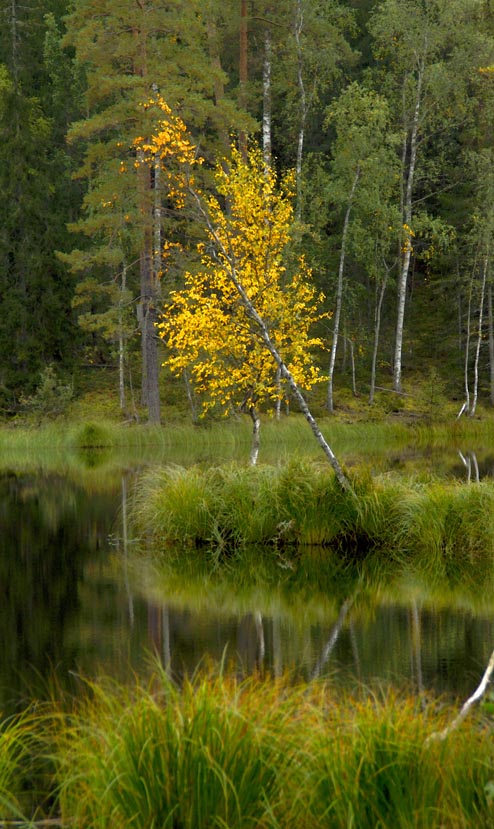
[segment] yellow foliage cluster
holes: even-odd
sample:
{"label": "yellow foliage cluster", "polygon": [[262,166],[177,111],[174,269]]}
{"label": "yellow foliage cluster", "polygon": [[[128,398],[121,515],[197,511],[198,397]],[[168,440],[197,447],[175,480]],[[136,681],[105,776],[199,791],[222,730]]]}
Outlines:
{"label": "yellow foliage cluster", "polygon": [[191,169],[194,165],[202,163],[202,158],[197,155],[196,146],[191,142],[186,125],[180,117],[173,113],[171,109],[162,96],[158,94],[142,105],[145,110],[158,109],[159,115],[154,132],[150,137],[139,136],[134,140],[133,145],[137,152],[136,168],[144,164],[154,166],[159,163],[160,169],[166,181],[168,197],[174,200],[178,207],[182,207],[187,186],[192,185]]}
{"label": "yellow foliage cluster", "polygon": [[204,394],[204,412],[220,403],[226,414],[231,407],[247,409],[266,400],[275,400],[284,394],[276,380],[277,367],[263,340],[259,327],[235,286],[235,281],[241,284],[248,298],[267,327],[271,339],[297,383],[304,388],[309,388],[321,378],[318,369],[313,364],[311,351],[322,344],[318,338],[310,336],[309,331],[314,322],[322,317],[319,308],[323,298],[311,283],[309,271],[301,257],[298,261],[294,273],[288,273],[284,256],[290,240],[290,228],[293,218],[291,192],[293,181],[290,177],[279,183],[273,171],[266,171],[261,153],[253,149],[245,162],[236,150],[232,148],[232,159],[218,164],[216,174],[218,197],[211,197],[207,204],[209,220],[207,244],[200,247],[202,265],[197,273],[186,273],[184,290],[174,292],[159,325],[160,333],[171,352],[167,363],[176,374],[189,370],[198,392]]}

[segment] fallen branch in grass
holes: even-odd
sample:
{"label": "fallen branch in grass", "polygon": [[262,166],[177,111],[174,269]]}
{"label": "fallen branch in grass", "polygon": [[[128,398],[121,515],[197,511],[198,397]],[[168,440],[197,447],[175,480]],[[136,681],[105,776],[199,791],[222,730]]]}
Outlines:
{"label": "fallen branch in grass", "polygon": [[427,743],[438,740],[445,740],[454,729],[456,729],[466,716],[472,706],[482,698],[486,691],[490,681],[494,668],[494,651],[493,651],[486,669],[479,685],[475,691],[466,701],[463,705],[459,713],[446,728],[439,732],[432,733],[427,739]]}

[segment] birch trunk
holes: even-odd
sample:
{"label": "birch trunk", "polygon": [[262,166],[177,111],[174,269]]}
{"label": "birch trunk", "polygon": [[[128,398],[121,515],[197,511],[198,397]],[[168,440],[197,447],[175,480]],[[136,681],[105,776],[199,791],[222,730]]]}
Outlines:
{"label": "birch trunk", "polygon": [[301,41],[301,37],[304,21],[302,4],[302,0],[297,0],[297,7],[295,26],[295,39],[297,51],[297,80],[299,89],[300,101],[300,118],[297,143],[296,170],[296,217],[300,219],[302,207],[302,172],[303,154],[305,135],[305,129],[308,109],[307,98],[303,75],[303,55]]}
{"label": "birch trunk", "polygon": [[[239,94],[239,102],[242,109],[247,110],[247,93],[248,71],[248,27],[247,0],[240,0],[240,43],[239,66],[239,79],[240,85]],[[244,130],[241,130],[239,134],[239,148],[244,158],[247,156],[247,136]]]}
{"label": "birch trunk", "polygon": [[334,413],[333,388],[333,378],[339,334],[343,294],[343,284],[346,249],[348,230],[354,195],[360,176],[360,165],[358,165],[352,185],[344,220],[340,253],[335,311],[334,318],[333,337],[330,356],[327,407],[330,413]]}
{"label": "birch trunk", "polygon": [[474,367],[474,382],[472,406],[468,414],[471,418],[475,415],[478,398],[479,370],[479,361],[483,330],[483,312],[485,296],[485,291],[489,259],[488,254],[484,258],[481,288],[479,311],[478,329]]}
{"label": "birch trunk", "polygon": [[490,401],[492,406],[494,406],[494,334],[493,311],[492,284],[489,284],[488,289],[488,331],[489,353],[490,392]]}
{"label": "birch trunk", "polygon": [[157,335],[155,327],[157,320],[156,294],[152,261],[152,251],[149,237],[141,253],[140,260],[141,290],[141,329],[143,368],[142,397],[143,405],[147,406],[149,423],[160,423],[159,370]]}
{"label": "birch trunk", "polygon": [[253,467],[257,464],[260,446],[260,429],[261,423],[259,414],[253,405],[249,409],[249,414],[253,423],[252,440],[250,456],[250,463]]}
{"label": "birch trunk", "polygon": [[379,346],[382,306],[385,293],[388,274],[387,268],[386,273],[378,291],[376,286],[377,299],[375,307],[374,324],[374,340],[372,357],[371,374],[369,401],[370,405],[374,404],[376,380],[377,360]]}
{"label": "birch trunk", "polygon": [[318,444],[324,453],[334,472],[338,482],[343,490],[351,493],[353,491],[349,480],[343,471],[335,455],[327,442],[310,410],[300,389],[293,376],[285,364],[281,355],[272,340],[267,326],[247,294],[237,274],[234,260],[231,254],[223,245],[197,193],[191,188],[191,192],[214,240],[229,266],[229,277],[239,296],[246,313],[254,324],[267,350],[271,355],[280,372],[281,379],[286,381],[290,389],[311,429]]}
{"label": "birch trunk", "polygon": [[[424,62],[420,61],[418,71],[415,104],[413,117],[410,131],[408,171],[406,177],[406,185],[403,200],[403,215],[404,223],[408,228],[407,234],[411,227],[413,213],[412,202],[417,156],[418,136],[422,99],[422,91],[425,71]],[[398,392],[402,390],[402,359],[404,319],[407,287],[412,249],[411,241],[408,237],[404,246],[402,266],[398,281],[398,301],[393,374],[393,389]]]}
{"label": "birch trunk", "polygon": [[125,343],[123,327],[122,297],[125,296],[126,288],[126,267],[124,263],[122,267],[120,290],[120,296],[118,314],[118,338],[119,360],[119,401],[121,410],[125,410],[126,406],[125,385]]}
{"label": "birch trunk", "polygon": [[272,151],[272,107],[271,84],[272,54],[272,47],[271,32],[267,25],[264,36],[264,50],[263,73],[263,111],[262,124],[263,152],[264,162],[266,169],[271,169]]}
{"label": "birch trunk", "polygon": [[472,299],[473,277],[473,273],[472,275],[470,285],[467,309],[467,323],[465,347],[464,362],[464,379],[465,401],[457,417],[457,419],[465,412],[469,413],[470,407],[469,374],[469,356],[471,332],[471,309]]}

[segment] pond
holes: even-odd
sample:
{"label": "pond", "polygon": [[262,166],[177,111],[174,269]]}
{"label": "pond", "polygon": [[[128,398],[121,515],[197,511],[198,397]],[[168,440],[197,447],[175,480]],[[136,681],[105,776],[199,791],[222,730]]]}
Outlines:
{"label": "pond", "polygon": [[[222,660],[239,674],[257,672],[279,676],[284,670],[305,678],[327,676],[337,685],[404,685],[416,692],[465,697],[477,686],[494,645],[494,570],[444,585],[431,574],[406,569],[358,568],[339,567],[325,552],[314,551],[313,562],[273,556],[272,551],[254,551],[216,570],[203,554],[201,563],[190,552],[177,551],[159,566],[147,549],[146,538],[132,539],[126,514],[137,468],[120,464],[98,468],[94,458],[83,472],[5,468],[0,475],[0,592],[0,710],[9,712],[33,696],[44,698],[65,688],[75,692],[84,678],[105,674],[124,680],[149,672],[156,655],[177,679],[202,665]],[[454,457],[458,475],[464,475],[465,466]],[[489,464],[480,459],[479,468],[489,471]]]}

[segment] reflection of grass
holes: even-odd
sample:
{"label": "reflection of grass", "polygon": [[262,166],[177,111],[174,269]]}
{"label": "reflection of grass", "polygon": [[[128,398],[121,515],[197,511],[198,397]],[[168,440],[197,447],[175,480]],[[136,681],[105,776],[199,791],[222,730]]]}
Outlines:
{"label": "reflection of grass", "polygon": [[[50,422],[39,428],[17,426],[0,428],[0,469],[10,465],[33,469],[36,465],[57,470],[65,465],[79,463],[82,469],[106,457],[109,463],[133,462],[140,463],[176,463],[188,466],[194,463],[216,465],[234,460],[247,464],[251,438],[250,425],[244,417],[238,420],[204,422],[199,425],[170,423],[159,427],[140,424],[125,424],[99,419]],[[321,420],[322,429],[339,458],[348,465],[376,469],[387,468],[391,462],[404,471],[411,467],[414,474],[424,474],[424,464],[439,471],[444,458],[435,454],[424,462],[423,452],[437,446],[441,453],[458,448],[472,450],[490,443],[493,429],[489,421],[475,422],[466,420],[448,427],[411,427],[401,423],[343,423],[337,420]],[[260,458],[263,463],[280,464],[298,458],[319,462],[322,454],[305,422],[298,414],[278,421],[268,418],[263,421]]]}
{"label": "reflection of grass", "polygon": [[490,730],[463,726],[442,743],[426,741],[430,734],[441,730],[452,715],[431,706],[425,712],[416,701],[394,695],[382,699],[365,695],[342,697],[340,688],[336,695],[329,684],[290,686],[284,682],[197,677],[178,690],[159,669],[149,686],[126,689],[104,683],[89,686],[87,697],[69,714],[55,719],[55,753],[62,824],[77,829],[135,827],[141,829],[156,827],[264,827],[274,829],[334,829],[390,827],[428,829],[491,826],[492,751]]}

